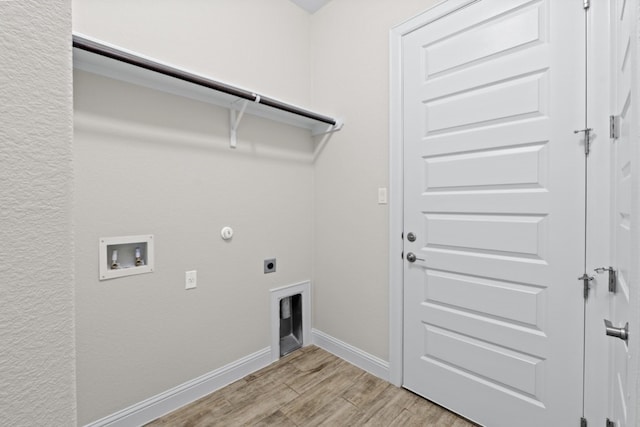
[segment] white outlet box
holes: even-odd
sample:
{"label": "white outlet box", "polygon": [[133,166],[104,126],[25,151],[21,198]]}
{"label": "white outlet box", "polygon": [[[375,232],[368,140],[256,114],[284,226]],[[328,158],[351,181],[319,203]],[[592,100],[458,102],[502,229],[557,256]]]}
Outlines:
{"label": "white outlet box", "polygon": [[191,271],[186,271],[185,274],[185,289],[189,290],[190,289],[195,289],[197,286],[197,272],[198,271],[195,270]]}
{"label": "white outlet box", "polygon": [[[99,239],[99,280],[104,280],[145,273],[150,273],[154,271],[154,256],[153,235],[140,235],[136,236],[103,237]],[[135,253],[139,250],[139,259]]]}

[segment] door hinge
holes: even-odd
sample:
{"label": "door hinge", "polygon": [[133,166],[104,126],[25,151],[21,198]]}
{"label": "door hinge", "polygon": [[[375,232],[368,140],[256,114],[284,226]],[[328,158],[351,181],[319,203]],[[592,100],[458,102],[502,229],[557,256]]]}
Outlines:
{"label": "door hinge", "polygon": [[595,279],[594,278],[593,276],[588,276],[585,272],[582,276],[578,277],[578,280],[582,280],[583,282],[583,286],[584,300],[588,299],[589,291],[589,282]]}
{"label": "door hinge", "polygon": [[618,115],[612,115],[609,117],[610,129],[610,138],[613,139],[617,139],[619,138],[620,126],[620,116]]}
{"label": "door hinge", "polygon": [[606,426],[604,427],[615,427],[615,422],[610,420],[608,417],[606,420]]}
{"label": "door hinge", "polygon": [[614,293],[616,293],[617,289],[617,271],[611,266],[607,268],[606,267],[602,267],[594,269],[595,272],[599,274],[604,273],[606,270],[608,273],[608,288],[609,292]]}
{"label": "door hinge", "polygon": [[583,133],[584,133],[585,153],[588,157],[590,150],[590,134],[593,129],[591,128],[584,128],[586,129],[582,129],[576,130],[575,129],[574,134]]}
{"label": "door hinge", "polygon": [[583,0],[583,8],[586,10],[590,8],[590,0]]}
{"label": "door hinge", "polygon": [[580,422],[580,427],[587,427],[587,419],[585,417],[581,417]]}

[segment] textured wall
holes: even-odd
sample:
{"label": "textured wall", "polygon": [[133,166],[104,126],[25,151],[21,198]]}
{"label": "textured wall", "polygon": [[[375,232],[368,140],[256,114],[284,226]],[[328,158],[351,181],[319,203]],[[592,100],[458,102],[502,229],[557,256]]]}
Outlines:
{"label": "textured wall", "polygon": [[[229,149],[228,110],[81,72],[74,73],[74,158],[76,166],[75,232],[77,289],[78,419],[83,424],[103,417],[270,346],[270,289],[311,279],[313,145],[308,131],[245,115],[238,132],[238,149]],[[235,77],[259,92],[302,103],[308,96],[308,15],[289,1],[237,0],[209,2],[162,1],[149,6],[149,2],[76,2],[75,30],[227,80]],[[146,234],[155,234],[155,269],[154,273],[103,281],[98,280],[98,237]],[[198,270],[198,287],[194,290],[184,290],[184,272]],[[263,259],[277,256],[277,273],[263,275]],[[229,224],[236,232],[231,243],[220,239],[220,229]],[[265,29],[254,14],[244,15],[252,3],[260,12],[259,19],[272,24]],[[273,62],[248,64],[263,57],[274,57]],[[186,51],[181,43],[171,44],[172,37],[190,45]],[[246,20],[256,20],[252,25],[241,24]],[[176,29],[165,33],[174,24]]]}
{"label": "textured wall", "polygon": [[388,205],[377,205],[377,187],[388,187],[389,138],[389,31],[395,25],[427,9],[435,1],[429,0],[396,1],[392,0],[334,0],[312,16],[311,46],[312,58],[312,103],[317,108],[335,110],[344,116],[346,126],[332,137],[315,164],[314,189],[315,220],[314,227],[314,327],[383,359],[388,359],[389,320],[388,315]]}
{"label": "textured wall", "polygon": [[71,426],[75,424],[75,410],[72,247],[71,242],[71,185],[72,181],[71,142],[72,135],[71,112],[70,2],[61,0],[53,1],[0,1],[0,426]]}

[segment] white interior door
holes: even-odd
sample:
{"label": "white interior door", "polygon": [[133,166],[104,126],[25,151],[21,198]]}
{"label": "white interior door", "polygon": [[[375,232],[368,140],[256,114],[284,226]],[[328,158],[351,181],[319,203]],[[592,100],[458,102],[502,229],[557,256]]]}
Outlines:
{"label": "white interior door", "polygon": [[481,0],[425,25],[403,38],[404,228],[404,387],[487,426],[577,426],[582,413],[583,349],[583,292],[578,278],[584,270],[585,241],[584,236],[584,150],[582,137],[573,133],[584,126],[585,97],[584,14],[581,1]]}
{"label": "white interior door", "polygon": [[613,158],[613,204],[614,208],[612,237],[613,267],[617,268],[617,292],[611,296],[610,319],[614,326],[620,327],[632,321],[629,342],[610,337],[609,343],[612,365],[610,371],[610,404],[611,418],[618,427],[635,426],[636,408],[634,389],[636,385],[633,379],[634,368],[633,340],[637,340],[638,331],[633,324],[634,319],[630,310],[631,299],[637,292],[637,271],[638,267],[637,250],[637,210],[633,208],[638,196],[637,179],[637,149],[633,145],[638,143],[637,124],[637,97],[634,91],[637,78],[636,62],[635,23],[636,18],[634,1],[615,0],[611,1],[611,12],[613,84],[613,112],[620,117],[619,137],[612,142]]}

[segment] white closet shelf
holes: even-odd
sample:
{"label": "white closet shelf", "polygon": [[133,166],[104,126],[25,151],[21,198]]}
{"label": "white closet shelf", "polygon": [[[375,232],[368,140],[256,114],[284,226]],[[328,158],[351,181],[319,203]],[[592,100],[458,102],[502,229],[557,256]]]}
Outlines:
{"label": "white closet shelf", "polygon": [[224,107],[230,109],[230,137],[231,147],[235,147],[235,133],[244,114],[249,114],[310,130],[313,136],[341,130],[343,124],[340,120],[240,88],[137,53],[81,34],[73,33],[73,58],[74,68],[126,82]]}

